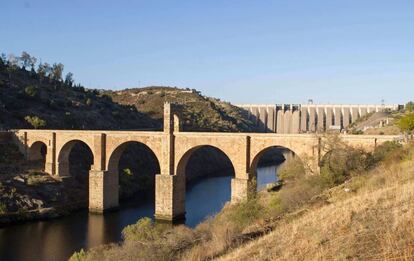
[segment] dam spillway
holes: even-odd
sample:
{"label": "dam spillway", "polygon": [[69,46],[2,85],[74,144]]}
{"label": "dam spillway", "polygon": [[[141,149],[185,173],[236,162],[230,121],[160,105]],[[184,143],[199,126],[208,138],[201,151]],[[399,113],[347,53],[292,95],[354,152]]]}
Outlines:
{"label": "dam spillway", "polygon": [[403,106],[398,104],[376,105],[336,105],[328,104],[329,105],[318,104],[239,104],[238,107],[242,108],[246,116],[255,123],[258,129],[263,132],[284,133],[282,134],[309,133],[323,132],[331,130],[341,131],[360,118],[372,112],[389,111],[400,110]]}

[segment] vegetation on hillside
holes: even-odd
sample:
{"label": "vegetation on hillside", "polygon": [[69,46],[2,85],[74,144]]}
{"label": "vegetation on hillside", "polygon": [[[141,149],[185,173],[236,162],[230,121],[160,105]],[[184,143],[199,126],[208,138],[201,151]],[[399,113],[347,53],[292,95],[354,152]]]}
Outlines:
{"label": "vegetation on hillside", "polygon": [[63,77],[64,65],[60,63],[51,64],[45,63],[37,63],[37,59],[24,52],[19,58],[10,54],[8,58],[3,54],[0,58],[0,129],[23,128],[90,129],[121,129],[154,128],[158,126],[156,122],[145,114],[138,112],[134,106],[122,105],[113,102],[109,96],[104,95],[96,90],[89,90],[80,85],[74,83],[73,74],[69,72]]}
{"label": "vegetation on hillside", "polygon": [[120,91],[108,91],[87,89],[79,84],[75,84],[73,73],[69,72],[64,76],[64,65],[60,63],[38,63],[36,58],[25,52],[18,56],[1,54],[0,59],[0,129],[21,128],[94,129],[162,129],[163,105],[165,101],[182,104],[181,114],[184,130],[195,131],[256,131],[254,123],[244,117],[241,109],[234,106],[229,103],[201,95],[198,91],[194,90],[165,87],[150,87],[138,89],[128,89]]}
{"label": "vegetation on hillside", "polygon": [[220,258],[231,260],[257,259],[262,260],[294,260],[331,259],[335,257],[343,259],[396,258],[410,259],[414,254],[414,233],[412,224],[414,192],[414,144],[403,145],[393,142],[387,142],[380,146],[372,153],[349,147],[335,137],[330,137],[325,140],[325,145],[335,150],[324,158],[324,163],[321,175],[306,175],[303,167],[296,166],[300,161],[292,160],[286,168],[290,173],[282,175],[285,180],[281,189],[276,192],[263,191],[249,201],[234,205],[227,205],[216,217],[208,219],[193,229],[182,226],[170,227],[154,223],[149,219],[143,219],[123,230],[124,242],[119,245],[109,245],[73,254],[72,260],[96,260],[100,259],[119,260],[210,260]]}
{"label": "vegetation on hillside", "polygon": [[414,102],[410,101],[404,107],[397,111],[386,111],[374,113],[369,113],[360,118],[356,121],[348,126],[347,132],[353,134],[383,135],[389,135],[410,134],[414,125],[413,121],[414,107]]}
{"label": "vegetation on hillside", "polygon": [[150,87],[129,89],[118,91],[106,91],[105,94],[111,96],[113,100],[121,104],[134,106],[140,111],[149,114],[152,118],[157,120],[161,124],[163,116],[163,109],[162,104],[167,101],[181,105],[179,107],[182,126],[185,131],[230,131],[237,132],[241,131],[248,132],[257,131],[255,124],[245,117],[242,109],[220,100],[202,95],[199,91],[174,87],[164,87],[154,86]]}

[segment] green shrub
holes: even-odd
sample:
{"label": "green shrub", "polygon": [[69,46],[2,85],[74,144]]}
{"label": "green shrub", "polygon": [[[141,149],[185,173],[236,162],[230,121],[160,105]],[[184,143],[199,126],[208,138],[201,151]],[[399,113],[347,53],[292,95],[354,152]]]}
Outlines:
{"label": "green shrub", "polygon": [[414,102],[412,101],[408,102],[405,106],[405,110],[410,112],[414,112]]}
{"label": "green shrub", "polygon": [[138,220],[136,224],[129,225],[123,229],[122,234],[123,238],[127,241],[136,241],[143,242],[154,241],[160,238],[162,234],[169,226],[154,223],[149,217],[145,217]]}
{"label": "green shrub", "polygon": [[375,163],[378,162],[382,161],[386,158],[391,154],[397,150],[402,148],[403,147],[400,143],[393,141],[387,141],[382,144],[376,147],[373,153],[373,159]]}
{"label": "green shrub", "polygon": [[259,202],[256,198],[254,198],[238,204],[239,205],[234,206],[234,208],[230,210],[229,217],[231,221],[235,223],[237,227],[242,228],[250,224],[264,213],[265,209],[264,208]]}
{"label": "green shrub", "polygon": [[360,173],[368,169],[372,166],[372,156],[368,153],[361,149],[345,146],[347,147],[337,148],[332,150],[326,154],[322,161],[321,172],[321,177],[324,182],[329,186],[337,185],[342,183],[350,177],[352,173],[356,172]]}
{"label": "green shrub", "polygon": [[27,86],[25,89],[26,96],[27,95],[31,97],[35,97],[36,96],[38,92],[38,88],[36,86],[30,85],[31,86]]}
{"label": "green shrub", "polygon": [[408,133],[412,133],[414,129],[414,113],[409,113],[405,115],[400,119],[398,120],[397,124],[401,131]]}
{"label": "green shrub", "polygon": [[26,116],[24,119],[36,129],[47,126],[46,125],[46,121],[36,116]]}
{"label": "green shrub", "polygon": [[7,207],[4,203],[0,203],[0,215],[7,213],[8,209],[7,211]]}
{"label": "green shrub", "polygon": [[86,252],[82,249],[78,252],[76,252],[70,257],[69,261],[85,261],[87,256]]}

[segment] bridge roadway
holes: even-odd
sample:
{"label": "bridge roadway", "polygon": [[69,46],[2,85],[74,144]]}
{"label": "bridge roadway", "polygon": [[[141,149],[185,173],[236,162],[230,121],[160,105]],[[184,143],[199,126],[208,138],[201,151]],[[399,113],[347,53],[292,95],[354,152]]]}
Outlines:
{"label": "bridge roadway", "polygon": [[[56,178],[66,177],[70,176],[69,165],[69,154],[76,143],[84,143],[89,147],[93,155],[93,163],[89,172],[89,208],[91,212],[102,212],[119,207],[119,185],[118,164],[123,152],[131,142],[142,143],[152,151],[158,160],[161,172],[156,175],[155,214],[157,219],[171,220],[180,219],[185,216],[185,174],[186,166],[192,154],[199,148],[206,145],[215,147],[223,152],[230,160],[233,166],[235,175],[231,183],[231,202],[237,202],[247,198],[251,192],[250,188],[256,175],[256,166],[262,154],[271,147],[281,147],[289,149],[302,159],[306,159],[310,172],[318,173],[320,161],[326,152],[321,147],[322,139],[314,134],[227,133],[201,132],[180,132],[180,122],[172,104],[166,103],[164,107],[164,131],[107,131],[85,130],[32,130],[26,129],[14,130],[14,139],[28,160],[38,160],[45,156],[45,171]],[[377,145],[387,141],[397,140],[399,136],[340,135],[342,140],[352,146],[361,146],[367,150],[373,150]],[[46,155],[42,156],[42,147],[46,147]]]}

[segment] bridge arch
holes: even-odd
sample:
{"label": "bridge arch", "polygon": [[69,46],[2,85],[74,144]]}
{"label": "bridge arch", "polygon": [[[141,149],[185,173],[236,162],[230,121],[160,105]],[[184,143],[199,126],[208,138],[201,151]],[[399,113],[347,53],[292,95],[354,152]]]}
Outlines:
{"label": "bridge arch", "polygon": [[[231,160],[224,151],[214,146],[208,145],[198,145],[186,151],[179,161],[177,166],[176,173],[177,179],[180,184],[177,187],[181,188],[181,195],[182,201],[178,204],[184,204],[180,207],[184,210],[187,209],[186,214],[187,225],[196,225],[201,218],[208,215],[211,212],[218,212],[226,202],[230,201],[232,197],[232,181],[235,176],[235,169]],[[211,189],[215,189],[214,197],[211,196]],[[204,182],[197,182],[203,179],[207,181]],[[201,209],[200,204],[204,204]]]}
{"label": "bridge arch", "polygon": [[[109,157],[107,171],[111,178],[109,178],[115,182],[115,187],[116,191],[110,193],[118,194],[121,199],[133,196],[138,192],[152,192],[152,196],[155,189],[155,176],[160,173],[160,162],[154,151],[147,145],[141,142],[135,141],[127,141],[120,144],[114,149]],[[125,173],[120,174],[120,168],[125,167]],[[125,190],[121,190],[125,187]]]}
{"label": "bridge arch", "polygon": [[44,169],[45,171],[45,166],[47,150],[47,144],[42,141],[36,141],[29,147],[27,157],[29,161],[35,162],[39,162],[39,164],[43,171]]}
{"label": "bridge arch", "polygon": [[28,160],[31,161],[39,160],[45,157],[47,150],[47,145],[42,141],[37,141],[33,143],[32,144],[29,148],[28,153]]}
{"label": "bridge arch", "polygon": [[57,172],[58,176],[63,177],[71,176],[70,169],[70,156],[72,151],[75,147],[75,146],[79,145],[86,149],[87,153],[91,156],[91,168],[92,168],[94,160],[94,156],[93,151],[89,145],[85,142],[84,141],[75,139],[76,140],[71,140],[65,143],[59,151],[58,153],[57,162]]}
{"label": "bridge arch", "polygon": [[279,145],[271,145],[262,149],[253,156],[250,166],[252,174],[254,174],[260,161],[265,154],[270,152],[272,150],[279,150],[285,160],[289,157],[299,157],[297,153],[291,149],[287,147]]}
{"label": "bridge arch", "polygon": [[201,149],[205,148],[209,148],[222,155],[226,158],[227,162],[229,162],[230,163],[233,175],[235,175],[235,171],[234,164],[228,154],[218,147],[212,145],[206,144],[204,145],[198,145],[187,150],[182,156],[179,160],[176,169],[176,175],[182,176],[186,176],[186,169],[190,160],[190,159],[195,153]]}
{"label": "bridge arch", "polygon": [[[121,157],[125,151],[130,145],[135,145],[133,144],[140,146],[153,157],[156,161],[158,171],[160,168],[160,161],[159,159],[153,150],[147,145],[141,142],[137,141],[127,141],[123,143],[122,143],[115,148],[112,152],[109,158],[108,163],[108,168],[107,166],[108,171],[116,173],[118,172],[118,167]],[[157,174],[159,173],[154,173]]]}
{"label": "bridge arch", "polygon": [[[250,169],[251,178],[255,180],[257,184],[257,191],[267,183],[275,182],[279,178],[277,174],[277,170],[284,164],[290,163],[292,162],[302,164],[304,171],[305,168],[301,159],[293,150],[287,147],[278,145],[272,145],[264,148],[255,155],[254,156],[251,162]],[[265,167],[268,165],[272,166],[269,170],[263,169],[261,175],[258,175],[257,167]]]}

